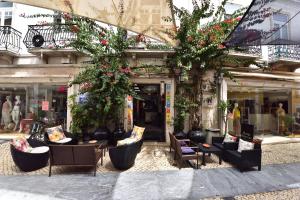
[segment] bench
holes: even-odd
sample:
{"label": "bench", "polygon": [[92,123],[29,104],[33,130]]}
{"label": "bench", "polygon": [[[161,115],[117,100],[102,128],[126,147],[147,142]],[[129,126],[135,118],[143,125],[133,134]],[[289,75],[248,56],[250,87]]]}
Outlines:
{"label": "bench", "polygon": [[103,149],[98,149],[99,145],[95,144],[70,145],[51,145],[53,144],[49,145],[50,151],[50,158],[49,175],[50,178],[51,174],[51,170],[52,166],[90,166],[94,168],[94,176],[96,176],[96,172],[97,164],[101,157],[101,164],[103,161]]}

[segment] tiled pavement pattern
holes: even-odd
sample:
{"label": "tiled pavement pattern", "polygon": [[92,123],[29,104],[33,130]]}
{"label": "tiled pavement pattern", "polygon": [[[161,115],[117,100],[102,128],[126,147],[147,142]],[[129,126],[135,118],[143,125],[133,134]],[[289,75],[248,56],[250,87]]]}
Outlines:
{"label": "tiled pavement pattern", "polygon": [[[171,170],[178,170],[178,168],[173,160],[173,153],[169,154],[169,149],[167,145],[163,143],[149,143],[145,142],[143,146],[142,150],[138,155],[136,159],[135,165],[127,171],[148,171]],[[262,164],[265,165],[270,164],[274,164],[291,163],[300,162],[300,143],[291,143],[289,144],[263,145],[263,149]],[[9,147],[9,143],[0,144],[0,175],[23,175],[44,174],[48,174],[48,167],[35,171],[27,173],[21,172],[15,165],[12,160]],[[201,166],[201,169],[232,167],[229,163],[223,162],[221,166],[218,163],[218,158],[213,155],[209,158],[208,156],[206,159],[206,166]],[[107,151],[104,160],[104,164],[102,167],[99,162],[98,165],[97,172],[107,172],[118,171],[113,166],[110,161],[109,156]],[[68,173],[76,173],[77,171],[82,174],[82,170],[86,171],[86,169],[73,168],[67,167],[53,167],[53,174]],[[185,167],[189,167],[188,165]]]}
{"label": "tiled pavement pattern", "polygon": [[282,197],[290,197],[295,199],[298,196],[292,196],[288,193],[295,190],[290,190],[291,189],[299,188],[300,180],[299,167],[300,169],[300,163],[293,163],[289,164],[280,164],[263,166],[262,171],[251,171],[242,173],[238,170],[234,168],[221,168],[201,170],[194,170],[190,168],[186,168],[181,170],[170,170],[134,172],[118,172],[98,173],[95,178],[90,174],[55,175],[49,178],[45,175],[27,176],[0,176],[0,199],[29,200],[47,200],[51,199],[80,200],[84,199],[93,200],[121,200],[126,199],[131,200],[187,200],[197,200],[209,197],[223,197],[223,199],[252,199],[253,195],[246,195],[244,194],[263,193],[267,192],[269,194],[259,194],[258,198],[264,200],[268,200],[272,198],[279,199],[275,195],[274,191],[289,190]]}

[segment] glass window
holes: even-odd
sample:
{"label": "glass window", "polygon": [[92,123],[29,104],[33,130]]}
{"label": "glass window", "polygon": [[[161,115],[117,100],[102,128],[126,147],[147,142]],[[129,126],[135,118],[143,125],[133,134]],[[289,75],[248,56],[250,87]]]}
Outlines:
{"label": "glass window", "polygon": [[275,40],[276,39],[288,39],[288,23],[287,25],[288,19],[288,15],[280,13],[274,13],[273,16],[273,22],[274,30],[279,30],[274,33]]}
{"label": "glass window", "polygon": [[0,132],[7,131],[21,131],[25,130],[25,125],[30,123],[34,120],[41,120],[51,125],[61,125],[66,129],[67,107],[67,85],[53,85],[31,84],[25,85],[17,84],[12,85],[0,85],[0,108],[1,110],[0,115],[1,123],[0,128]]}
{"label": "glass window", "polygon": [[4,26],[11,26],[12,22],[12,11],[7,11],[5,12],[4,21]]}
{"label": "glass window", "polygon": [[13,3],[9,2],[0,2],[0,8],[12,7],[13,5]]}

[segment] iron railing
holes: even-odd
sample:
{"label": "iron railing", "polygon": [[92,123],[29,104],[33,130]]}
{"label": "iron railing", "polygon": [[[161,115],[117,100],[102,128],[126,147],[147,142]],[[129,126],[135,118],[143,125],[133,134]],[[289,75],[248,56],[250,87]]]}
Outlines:
{"label": "iron railing", "polygon": [[18,53],[20,49],[21,36],[22,36],[21,32],[20,32],[13,28],[9,26],[0,26],[0,49],[3,50],[7,50],[11,51],[15,53]]}
{"label": "iron railing", "polygon": [[231,52],[235,53],[248,55],[260,57],[262,56],[262,51],[261,46],[246,46],[244,47],[239,47],[235,49],[234,48]]}
{"label": "iron railing", "polygon": [[70,42],[75,40],[76,38],[76,33],[70,31],[69,25],[64,24],[61,24],[57,25],[30,25],[28,26],[28,30],[23,41],[26,47],[29,48],[45,48],[47,49],[63,47],[67,47]]}
{"label": "iron railing", "polygon": [[274,46],[270,46],[268,47],[268,51],[269,61],[273,61],[273,62],[278,60],[293,61],[300,61],[300,45],[276,45]]}

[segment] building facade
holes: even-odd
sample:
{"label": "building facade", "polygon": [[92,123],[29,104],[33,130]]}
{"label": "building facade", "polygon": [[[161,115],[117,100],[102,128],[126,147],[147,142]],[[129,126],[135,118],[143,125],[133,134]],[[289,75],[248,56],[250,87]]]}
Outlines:
{"label": "building facade", "polygon": [[[45,24],[60,19],[44,18],[46,19],[24,18],[23,15],[45,13],[53,14],[53,11],[14,3],[0,2],[0,103],[1,131],[12,130],[18,131],[22,121],[31,118],[33,113],[37,119],[43,119],[50,122],[63,124],[67,130],[72,122],[67,97],[77,92],[77,86],[67,87],[70,81],[89,60],[88,56],[79,53],[72,49],[55,49],[54,45],[66,42],[75,35],[58,32],[52,27]],[[230,55],[240,59],[261,61],[268,64],[272,63],[272,71],[263,71],[253,66],[228,66],[228,70],[235,76],[235,81],[225,78],[220,80],[219,95],[204,106],[203,113],[206,117],[202,120],[205,128],[217,128],[224,127],[217,108],[219,100],[228,100],[233,103],[238,103],[241,114],[240,123],[254,124],[256,133],[280,133],[280,123],[277,112],[280,102],[286,115],[295,115],[300,112],[300,87],[298,83],[300,76],[294,72],[299,66],[300,55],[298,46],[283,46],[265,47],[249,47],[240,52],[231,51]],[[135,65],[145,65],[161,66],[161,71],[144,71],[143,75],[132,79],[136,92],[143,97],[143,101],[128,97],[124,113],[124,127],[128,130],[135,124],[145,125],[148,132],[147,136],[149,140],[164,141],[168,140],[167,134],[173,131],[174,106],[177,77],[166,66],[166,60],[175,52],[171,49],[164,50],[136,47],[126,50],[128,61]],[[269,25],[274,26],[289,19],[288,11],[284,11],[275,15]],[[228,17],[236,9],[240,8],[245,2],[232,1],[226,6]],[[286,38],[290,34],[288,26],[275,37]],[[229,119],[229,131],[233,130],[233,121]],[[21,116],[17,119],[13,112],[20,112]],[[207,74],[208,82],[211,76]],[[191,127],[186,126],[186,132]]]}

